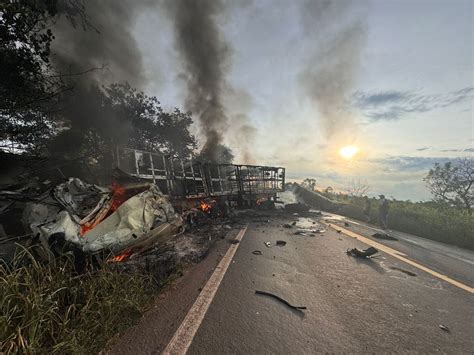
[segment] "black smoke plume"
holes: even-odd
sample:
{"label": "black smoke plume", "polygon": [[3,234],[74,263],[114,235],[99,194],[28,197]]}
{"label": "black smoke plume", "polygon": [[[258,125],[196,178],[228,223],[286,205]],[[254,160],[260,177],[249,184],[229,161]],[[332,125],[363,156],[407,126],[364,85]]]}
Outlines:
{"label": "black smoke plume", "polygon": [[225,9],[223,3],[218,0],[175,0],[166,3],[168,11],[172,17],[177,47],[183,62],[187,87],[186,108],[196,114],[199,119],[199,125],[201,133],[206,139],[202,151],[208,155],[208,160],[217,161],[216,153],[217,147],[223,142],[223,134],[229,125],[223,101],[223,94],[226,83],[225,76],[230,58],[230,48],[222,37],[215,18]]}
{"label": "black smoke plume", "polygon": [[59,2],[59,16],[53,28],[55,39],[52,44],[51,62],[67,86],[72,89],[64,94],[64,107],[59,113],[65,127],[52,143],[50,150],[74,154],[85,143],[86,133],[93,127],[96,133],[113,136],[111,144],[118,145],[126,145],[130,128],[126,122],[118,120],[111,112],[104,112],[100,100],[102,87],[117,82],[127,82],[141,90],[146,83],[141,54],[137,43],[132,34],[132,28],[137,15],[151,4],[143,0],[139,1],[126,0],[122,1],[108,0],[99,1],[69,1]]}

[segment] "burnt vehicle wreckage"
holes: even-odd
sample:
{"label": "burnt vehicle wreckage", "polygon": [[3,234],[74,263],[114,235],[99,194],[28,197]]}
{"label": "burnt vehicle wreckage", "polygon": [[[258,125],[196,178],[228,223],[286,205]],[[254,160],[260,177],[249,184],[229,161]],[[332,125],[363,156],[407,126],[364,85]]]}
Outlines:
{"label": "burnt vehicle wreckage", "polygon": [[117,147],[113,150],[110,175],[114,177],[110,186],[88,183],[85,178],[68,177],[58,168],[54,170],[62,177],[60,182],[32,174],[19,183],[12,184],[0,190],[0,258],[9,263],[19,245],[26,247],[35,246],[36,256],[45,259],[72,252],[79,267],[88,254],[98,262],[120,262],[136,254],[144,253],[156,247],[157,241],[166,240],[198,224],[200,219],[209,219],[228,216],[230,210],[235,207],[249,207],[272,208],[277,200],[277,193],[285,190],[285,169],[281,167],[205,163],[193,160],[176,159],[162,154],[133,149]]}

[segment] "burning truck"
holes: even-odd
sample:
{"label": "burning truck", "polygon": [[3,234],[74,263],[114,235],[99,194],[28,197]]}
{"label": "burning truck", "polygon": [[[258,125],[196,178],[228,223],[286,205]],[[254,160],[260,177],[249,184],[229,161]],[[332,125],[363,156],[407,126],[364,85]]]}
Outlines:
{"label": "burning truck", "polygon": [[[115,148],[113,156],[115,176],[120,176],[108,187],[92,184],[72,176],[53,186],[50,181],[23,184],[15,189],[0,190],[0,233],[1,250],[4,260],[8,243],[19,242],[26,246],[34,244],[40,245],[44,258],[72,251],[78,260],[87,255],[93,255],[102,261],[114,262],[124,260],[135,254],[145,252],[154,246],[158,240],[169,238],[192,226],[197,213],[208,218],[227,216],[229,209],[237,206],[250,207],[276,200],[277,194],[285,189],[285,169],[280,167],[222,164],[211,164],[190,160],[174,159],[161,154],[126,148]],[[22,225],[21,234],[14,226]]]}

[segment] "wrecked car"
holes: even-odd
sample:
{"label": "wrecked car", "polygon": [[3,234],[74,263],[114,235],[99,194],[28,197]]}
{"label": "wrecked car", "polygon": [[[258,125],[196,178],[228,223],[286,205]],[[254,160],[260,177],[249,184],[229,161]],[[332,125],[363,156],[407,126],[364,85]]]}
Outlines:
{"label": "wrecked car", "polygon": [[31,231],[31,235],[38,238],[43,247],[50,250],[60,245],[62,249],[69,249],[89,254],[95,254],[101,252],[107,254],[118,255],[125,252],[126,258],[138,250],[144,250],[152,244],[159,238],[176,234],[182,228],[183,222],[181,216],[177,214],[168,199],[154,183],[138,183],[121,186],[115,183],[110,188],[87,183],[77,178],[70,178],[65,182],[58,185],[25,203],[22,218],[25,229]]}

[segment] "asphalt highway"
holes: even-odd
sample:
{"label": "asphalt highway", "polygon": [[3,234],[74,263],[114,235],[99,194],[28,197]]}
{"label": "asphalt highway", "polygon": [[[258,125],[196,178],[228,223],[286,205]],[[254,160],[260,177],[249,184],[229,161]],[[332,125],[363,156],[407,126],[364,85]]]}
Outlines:
{"label": "asphalt highway", "polygon": [[[383,253],[375,259],[365,260],[347,256],[345,250],[356,247],[363,249],[368,245],[330,229],[313,237],[294,234],[296,227],[289,229],[280,227],[285,223],[294,221],[293,217],[280,217],[267,224],[251,224],[207,313],[195,336],[188,353],[194,354],[227,353],[282,353],[349,352],[363,353],[412,351],[426,353],[441,352],[452,353],[471,352],[474,348],[474,298],[472,294]],[[472,279],[472,264],[455,258],[456,266],[447,271],[454,277]],[[304,312],[295,311],[275,299],[255,294],[256,289],[273,293],[293,304],[308,307]],[[277,239],[288,242],[285,246],[275,246]],[[253,250],[260,250],[263,255],[252,255]],[[454,274],[458,267],[464,270],[461,274]],[[308,225],[308,218],[298,223]],[[421,255],[418,251],[411,255],[415,258]],[[443,266],[449,256],[443,255]],[[264,245],[267,241],[273,245],[269,248]],[[437,258],[431,255],[430,264]],[[448,327],[448,332],[439,325]]]}
{"label": "asphalt highway", "polygon": [[[473,271],[474,253],[408,235],[396,234],[398,242],[372,239],[373,227],[331,216],[305,218],[274,212],[268,219],[269,223],[248,220],[248,226],[210,303],[192,336],[189,347],[185,348],[189,354],[254,353],[300,354],[325,352],[340,353],[420,352],[425,353],[472,353],[474,346],[474,318]],[[143,336],[139,325],[126,340],[130,352],[158,353],[163,351],[186,316],[184,309],[182,313],[162,317],[159,310],[148,316],[146,323],[148,334],[152,328],[161,342]],[[392,255],[381,250],[375,258],[368,260],[348,256],[345,251],[352,248],[366,249],[369,245],[341,231],[347,230],[383,244],[396,252]],[[265,295],[256,294],[256,290],[273,293],[293,305],[307,307],[302,311],[293,309],[276,299]],[[294,234],[299,227],[326,229],[324,233],[302,235]],[[180,303],[178,286],[168,298],[169,305]],[[459,287],[435,275],[441,274],[466,287]],[[398,255],[423,267],[422,269],[397,258]],[[109,353],[127,353],[122,346],[114,349]],[[283,224],[297,222],[292,228],[284,228]],[[133,347],[133,339],[141,344],[141,348]],[[192,271],[184,277],[195,280]],[[286,242],[284,246],[275,245],[278,240]]]}

